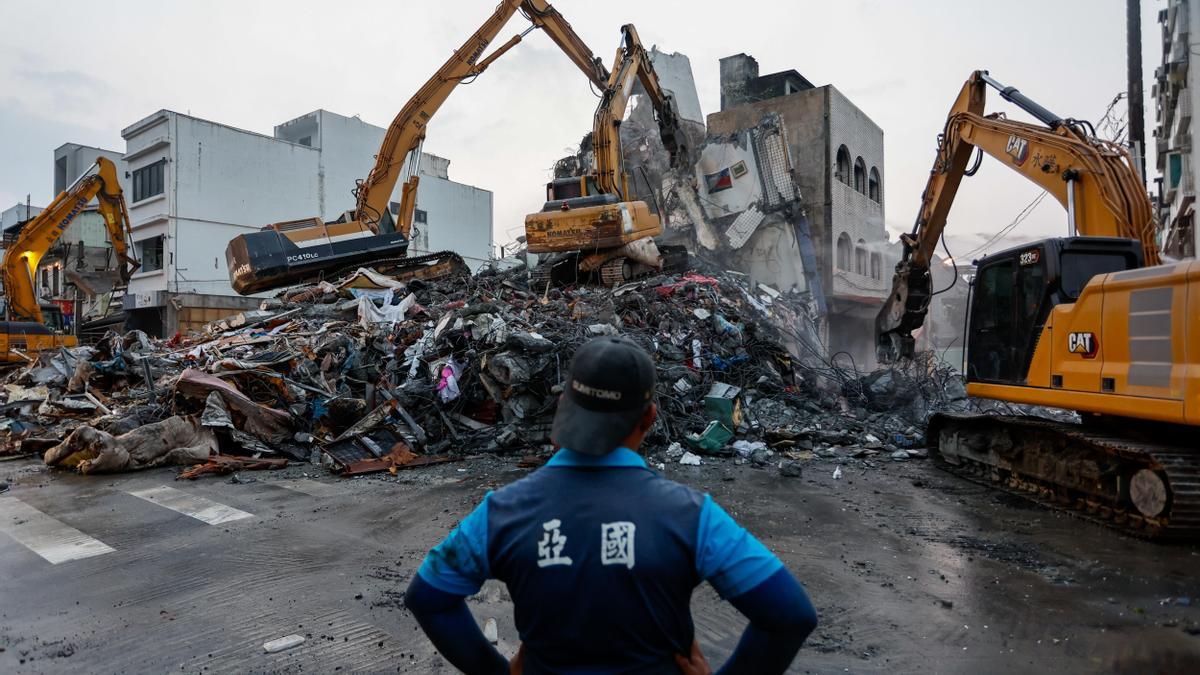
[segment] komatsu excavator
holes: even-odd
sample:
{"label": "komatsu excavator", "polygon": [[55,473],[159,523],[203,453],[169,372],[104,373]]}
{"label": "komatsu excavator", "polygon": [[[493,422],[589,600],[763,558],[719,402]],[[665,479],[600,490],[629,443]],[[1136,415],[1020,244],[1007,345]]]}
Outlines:
{"label": "komatsu excavator", "polygon": [[[1067,209],[1069,236],[1020,245],[980,259],[971,287],[964,368],[969,396],[1077,411],[1081,423],[1061,423],[1030,416],[936,414],[930,419],[926,437],[936,461],[948,469],[986,483],[1024,492],[1049,505],[1074,510],[1085,517],[1148,538],[1197,539],[1200,530],[1200,261],[1161,264],[1151,206],[1128,153],[1121,146],[1098,139],[1089,123],[1060,117],[980,70],[966,82],[948,117],[914,229],[901,237],[905,249],[889,297],[877,318],[877,353],[884,362],[912,355],[912,331],[922,326],[932,295],[929,261],[943,232],[949,210],[975,148],[1037,183]],[[1042,123],[1028,124],[982,113],[988,86]]]}
{"label": "komatsu excavator", "polygon": [[32,352],[77,345],[76,337],[57,333],[46,325],[43,307],[39,303],[36,287],[36,274],[40,261],[63,234],[69,225],[92,200],[96,199],[115,255],[122,283],[126,284],[139,265],[132,252],[132,237],[128,213],[115,166],[110,160],[101,157],[85,174],[55,198],[47,208],[25,224],[13,242],[6,247],[2,262],[5,300],[5,321],[0,326],[0,362],[24,363],[32,359]]}
{"label": "komatsu excavator", "polygon": [[[277,223],[231,240],[226,255],[231,284],[238,293],[249,294],[309,280],[368,264],[399,278],[429,278],[470,272],[461,257],[450,251],[406,258],[417,196],[420,154],[429,122],[457,86],[482,74],[493,62],[516,45],[534,29],[542,29],[594,85],[604,90],[612,111],[623,112],[633,79],[612,76],[556,9],[543,0],[502,0],[488,19],[411,98],[389,126],[369,175],[356,186],[356,208],[331,224],[315,218]],[[658,86],[632,25],[625,28],[628,58],[617,57],[657,98],[664,120],[675,120],[668,99]],[[622,233],[604,240],[625,243],[655,232],[644,201],[620,205],[625,218],[612,221]],[[619,139],[607,150],[603,161],[611,163],[598,174],[605,194],[626,194],[627,187],[615,188],[615,181],[626,180],[619,168]],[[510,18],[519,11],[532,25],[485,56],[484,52]],[[397,183],[405,174],[398,211],[393,224],[388,204]],[[611,165],[614,149],[618,160]],[[608,127],[619,124],[619,116]]]}

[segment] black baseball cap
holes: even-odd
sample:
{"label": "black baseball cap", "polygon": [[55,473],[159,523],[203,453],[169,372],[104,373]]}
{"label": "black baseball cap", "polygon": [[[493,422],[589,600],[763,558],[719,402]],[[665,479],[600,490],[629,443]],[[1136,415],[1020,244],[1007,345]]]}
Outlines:
{"label": "black baseball cap", "polygon": [[551,433],[552,442],[564,448],[591,455],[604,455],[616,449],[634,428],[652,401],[655,384],[655,367],[649,355],[637,344],[626,338],[605,336],[588,341],[575,353],[563,394],[559,401]]}

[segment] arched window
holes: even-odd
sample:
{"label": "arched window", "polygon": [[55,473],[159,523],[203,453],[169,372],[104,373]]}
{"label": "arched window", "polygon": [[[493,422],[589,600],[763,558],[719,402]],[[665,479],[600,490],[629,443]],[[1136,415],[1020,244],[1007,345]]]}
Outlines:
{"label": "arched window", "polygon": [[881,184],[880,175],[876,167],[872,167],[870,171],[868,183],[868,195],[871,200],[877,203],[881,203]]}
{"label": "arched window", "polygon": [[854,165],[853,182],[853,186],[855,190],[863,194],[867,194],[866,177],[866,166],[864,161],[861,157],[857,157]]}
{"label": "arched window", "polygon": [[859,274],[865,276],[868,274],[868,254],[865,241],[859,238],[858,244],[855,248],[855,271]]}
{"label": "arched window", "polygon": [[848,148],[843,144],[838,150],[836,160],[836,170],[835,175],[838,180],[850,186],[852,177],[851,160]]}
{"label": "arched window", "polygon": [[882,279],[882,259],[880,253],[876,252],[872,252],[870,255],[870,276],[874,279]]}
{"label": "arched window", "polygon": [[849,236],[844,232],[838,236],[837,245],[837,267],[842,270],[851,271],[852,244]]}

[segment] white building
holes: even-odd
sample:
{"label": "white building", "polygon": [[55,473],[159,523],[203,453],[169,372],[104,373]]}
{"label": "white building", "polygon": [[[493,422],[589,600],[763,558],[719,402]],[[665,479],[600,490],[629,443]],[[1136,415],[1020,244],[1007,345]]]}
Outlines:
{"label": "white building", "polygon": [[1192,116],[1194,108],[1200,105],[1200,74],[1189,68],[1192,45],[1190,35],[1200,35],[1200,10],[1192,0],[1169,0],[1168,7],[1159,12],[1162,38],[1162,63],[1156,70],[1152,93],[1156,101],[1157,125],[1154,133],[1157,146],[1157,168],[1160,175],[1160,221],[1165,229],[1163,249],[1166,254],[1179,258],[1195,257],[1200,244],[1200,237],[1194,225],[1195,178],[1196,165],[1192,148]]}
{"label": "white building", "polygon": [[44,207],[28,205],[23,203],[18,203],[0,212],[0,230],[7,232],[11,228],[18,224],[38,215],[44,210]]}
{"label": "white building", "polygon": [[98,158],[103,157],[113,162],[118,168],[118,181],[123,191],[128,192],[130,188],[130,180],[123,168],[123,154],[117,151],[68,142],[54,150],[54,181],[53,194],[56,196],[64,191],[84,174],[90,171]]}
{"label": "white building", "polygon": [[[234,310],[255,306],[259,300],[236,295],[229,283],[224,250],[231,238],[275,222],[315,216],[330,220],[355,207],[354,183],[369,174],[385,129],[321,109],[279,125],[271,137],[163,109],[121,131],[126,142],[125,169],[131,178],[127,195],[135,244],[142,268],[132,279],[125,305],[137,327],[159,335],[197,328]],[[424,157],[412,251],[455,249],[472,263],[486,260],[491,249],[492,195],[487,191],[448,180],[448,159]]]}

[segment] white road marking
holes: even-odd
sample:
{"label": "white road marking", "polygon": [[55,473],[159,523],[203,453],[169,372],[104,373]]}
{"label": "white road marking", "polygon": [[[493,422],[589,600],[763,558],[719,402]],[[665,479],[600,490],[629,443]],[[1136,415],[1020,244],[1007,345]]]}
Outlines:
{"label": "white road marking", "polygon": [[131,495],[196,519],[211,525],[216,525],[247,518],[253,518],[253,514],[167,486],[151,488],[129,492]]}
{"label": "white road marking", "polygon": [[285,480],[271,481],[265,484],[279,487],[316,497],[330,497],[343,494],[343,490],[336,486],[330,484],[307,479],[289,479]]}
{"label": "white road marking", "polygon": [[7,534],[33,552],[53,564],[105,554],[116,550],[102,542],[45,514],[14,497],[0,498],[0,532]]}

